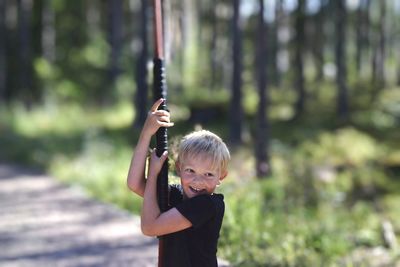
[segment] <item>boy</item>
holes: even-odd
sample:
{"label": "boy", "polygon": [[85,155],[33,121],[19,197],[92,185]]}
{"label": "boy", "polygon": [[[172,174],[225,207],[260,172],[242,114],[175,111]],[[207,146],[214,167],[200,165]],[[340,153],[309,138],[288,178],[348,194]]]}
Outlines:
{"label": "boy", "polygon": [[167,111],[157,110],[163,99],[156,101],[149,112],[132,159],[127,180],[128,187],[134,192],[144,198],[141,216],[141,227],[144,234],[150,236],[158,236],[165,235],[164,256],[164,264],[168,267],[218,266],[216,256],[218,239],[224,213],[224,206],[223,195],[214,193],[215,189],[227,175],[227,164],[230,158],[229,151],[223,141],[216,135],[208,131],[198,131],[185,136],[180,143],[177,160],[175,166],[181,181],[181,185],[169,185],[169,201],[172,208],[165,212],[161,213],[157,202],[156,187],[157,176],[167,156],[167,151],[159,159],[153,150],[151,154],[147,177],[145,179],[145,165],[151,138],[160,127],[171,127],[170,115]]}

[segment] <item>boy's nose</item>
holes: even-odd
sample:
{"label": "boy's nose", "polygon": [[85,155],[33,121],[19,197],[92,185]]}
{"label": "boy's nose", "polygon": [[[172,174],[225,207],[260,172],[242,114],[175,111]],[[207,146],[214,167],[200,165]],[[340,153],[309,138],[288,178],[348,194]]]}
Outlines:
{"label": "boy's nose", "polygon": [[202,176],[198,175],[196,175],[193,181],[195,185],[196,184],[202,184],[203,183],[203,179]]}

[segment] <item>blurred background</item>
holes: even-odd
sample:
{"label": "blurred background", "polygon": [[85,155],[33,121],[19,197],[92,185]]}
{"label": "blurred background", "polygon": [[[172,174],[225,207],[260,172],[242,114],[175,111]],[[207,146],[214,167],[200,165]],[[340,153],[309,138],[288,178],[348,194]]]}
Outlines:
{"label": "blurred background", "polygon": [[[182,135],[201,127],[214,131],[228,143],[232,153],[229,175],[219,190],[225,194],[226,212],[220,238],[218,254],[236,266],[399,266],[400,202],[400,0],[163,0],[168,91],[168,104],[175,126],[169,130],[171,147]],[[127,191],[125,179],[134,147],[152,101],[153,18],[151,0],[96,0],[78,1],[56,0],[0,0],[0,161],[38,168],[69,184],[81,186],[95,198],[115,204],[136,214],[140,211],[141,201]]]}

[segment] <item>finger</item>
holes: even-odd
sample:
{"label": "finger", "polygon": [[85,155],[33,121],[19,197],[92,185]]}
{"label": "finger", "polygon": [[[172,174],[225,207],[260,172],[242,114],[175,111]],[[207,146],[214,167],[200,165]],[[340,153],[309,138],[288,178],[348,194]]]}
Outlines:
{"label": "finger", "polygon": [[157,110],[152,113],[159,116],[168,116],[169,118],[170,114],[168,111],[162,110]]}
{"label": "finger", "polygon": [[168,122],[161,122],[160,120],[159,125],[162,127],[168,127],[166,128],[174,126],[174,123],[170,122],[166,123]]}
{"label": "finger", "polygon": [[167,158],[168,156],[168,151],[166,151],[168,150],[164,151],[160,158],[163,163]]}
{"label": "finger", "polygon": [[156,153],[156,148],[154,148],[151,153],[151,157],[153,158],[155,158],[153,157],[158,158],[157,154]]}
{"label": "finger", "polygon": [[151,108],[151,111],[154,112],[157,110],[160,105],[164,100],[165,99],[161,98],[159,99],[155,102]]}
{"label": "finger", "polygon": [[158,121],[165,122],[170,122],[170,118],[166,116],[162,116],[158,118]]}
{"label": "finger", "polygon": [[156,149],[153,149],[152,156],[153,159],[160,159],[162,161],[166,160],[164,159],[168,157],[168,152],[167,150],[163,152],[164,153],[160,155],[162,156],[158,157],[158,155],[156,153]]}

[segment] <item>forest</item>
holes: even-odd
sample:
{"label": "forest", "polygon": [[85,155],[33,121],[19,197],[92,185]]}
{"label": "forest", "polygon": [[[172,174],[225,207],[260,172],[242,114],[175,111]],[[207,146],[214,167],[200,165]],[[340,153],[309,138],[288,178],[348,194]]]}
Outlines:
{"label": "forest", "polygon": [[[400,1],[393,0],[163,0],[164,26],[164,42],[169,109],[175,126],[168,130],[172,152],[179,137],[195,129],[204,128],[215,132],[227,142],[232,156],[228,176],[218,190],[225,195],[226,208],[217,255],[238,266],[400,266],[400,108]],[[101,0],[79,1],[55,0],[0,0],[0,162],[15,163],[42,170],[73,186],[80,186],[95,198],[114,204],[135,214],[140,214],[141,200],[130,193],[126,186],[126,177],[131,157],[142,126],[153,101],[152,86],[154,47],[152,0]],[[176,175],[171,167],[169,180],[176,181]]]}

